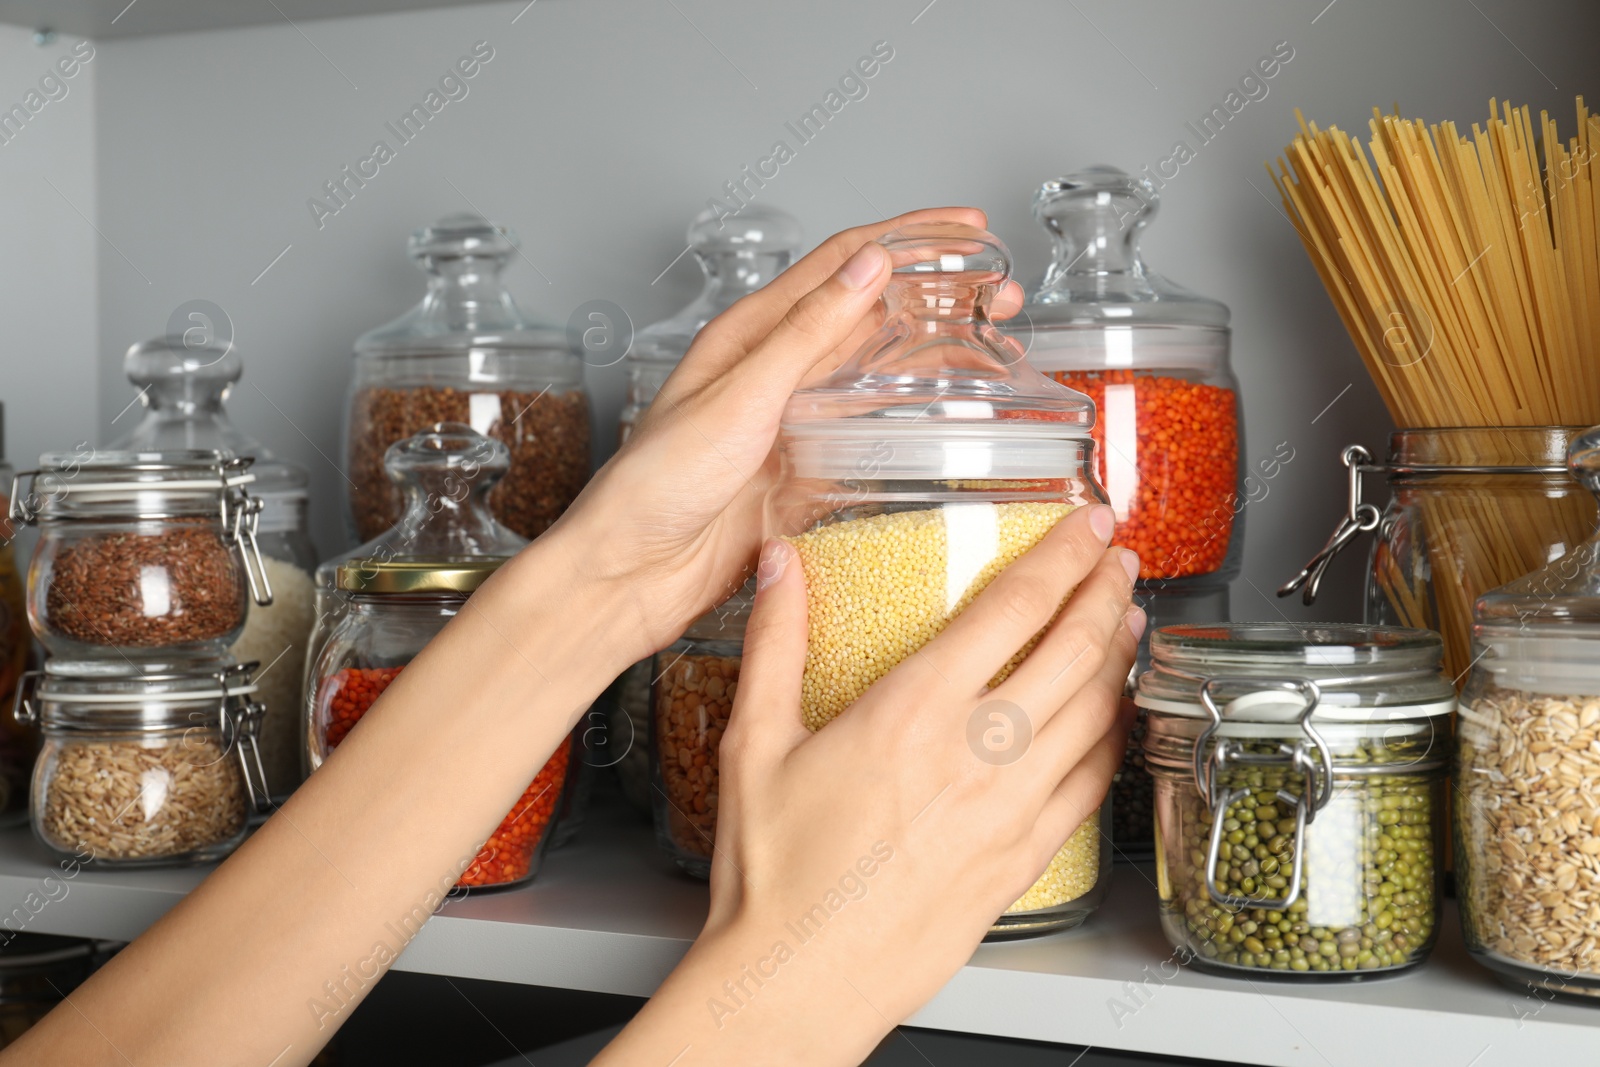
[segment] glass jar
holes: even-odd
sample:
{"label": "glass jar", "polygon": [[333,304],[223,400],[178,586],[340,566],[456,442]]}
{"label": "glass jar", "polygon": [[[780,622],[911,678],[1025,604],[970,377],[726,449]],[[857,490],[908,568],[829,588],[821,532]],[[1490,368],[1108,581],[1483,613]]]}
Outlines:
{"label": "glass jar", "polygon": [[1442,889],[1446,780],[1454,690],[1439,668],[1443,646],[1433,632],[1369,626],[1241,623],[1163,628],[1151,640],[1153,668],[1140,679],[1137,701],[1148,713],[1146,757],[1155,781],[1157,879],[1163,929],[1186,962],[1228,974],[1355,978],[1398,971],[1423,961],[1437,936]]}
{"label": "glass jar", "polygon": [[1193,293],[1148,270],[1139,251],[1140,233],[1156,214],[1159,199],[1152,183],[1106,165],[1045,182],[1034,197],[1033,215],[1052,235],[1053,261],[1027,306],[1004,327],[1023,343],[1030,363],[1057,381],[1089,396],[1096,404],[1097,475],[1118,518],[1113,543],[1139,553],[1141,592],[1206,588],[1221,597],[1219,618],[1227,615],[1225,585],[1238,574],[1243,540],[1239,387],[1229,365],[1229,310],[1224,304]]}
{"label": "glass jar", "polygon": [[[10,518],[10,499],[4,496],[0,510],[0,708],[13,706],[17,683],[27,666],[32,646],[32,634],[28,623],[25,593],[15,554],[15,529]],[[37,731],[9,716],[0,716],[0,825],[19,825],[27,819],[27,794],[39,741]],[[0,406],[0,493],[9,492],[14,480],[14,473],[3,452],[3,406]]]}
{"label": "glass jar", "polygon": [[232,343],[203,342],[187,336],[164,336],[132,346],[124,358],[124,370],[147,411],[138,425],[124,438],[109,445],[110,449],[151,453],[213,449],[252,459],[250,493],[262,503],[255,535],[273,597],[271,605],[249,604],[244,629],[228,651],[238,661],[258,660],[265,665],[256,678],[257,699],[266,708],[258,742],[271,794],[282,799],[301,782],[300,729],[304,656],[315,616],[313,574],[317,561],[308,526],[308,472],[275,456],[270,449],[239,429],[228,416],[224,402],[244,372],[242,357]]}
{"label": "glass jar", "polygon": [[648,743],[655,833],[658,845],[684,870],[697,878],[709,879],[718,812],[720,740],[728,724],[737,691],[745,632],[754,598],[748,587],[692,624],[681,638],[655,657]]}
{"label": "glass jar", "polygon": [[[1010,274],[1010,254],[994,235],[962,224],[932,223],[903,226],[882,240],[895,269],[884,297],[885,322],[850,360],[825,380],[794,394],[783,417],[779,438],[780,474],[765,503],[768,534],[790,538],[806,575],[811,636],[801,698],[804,722],[812,730],[821,729],[877,680],[937,634],[1002,570],[1077,506],[1105,499],[1092,474],[1094,408],[1087,398],[1047,379],[1021,359],[1020,347],[991,324],[987,308]],[[1096,893],[1110,867],[1098,862],[1101,851],[1073,838],[1026,897],[1026,910],[1007,913],[996,925],[1041,933],[1081,922],[1087,911],[1077,902]],[[897,626],[885,626],[877,611],[884,602],[897,605]],[[1017,758],[974,748],[980,759]]]}
{"label": "glass jar", "polygon": [[730,218],[713,207],[696,216],[687,231],[687,241],[705,277],[704,287],[694,301],[668,319],[638,331],[624,363],[627,376],[626,396],[619,420],[619,445],[626,442],[637,422],[701,330],[711,320],[745,296],[760,289],[797,259],[802,243],[800,224],[784,210],[752,203]]}
{"label": "glass jar", "polygon": [[0,1050],[9,1047],[75,990],[98,966],[100,954],[94,941],[25,932],[8,932],[0,945]]}
{"label": "glass jar", "polygon": [[51,659],[41,672],[30,672],[19,689],[16,717],[39,726],[44,740],[32,783],[32,825],[38,839],[57,853],[110,866],[192,865],[223,858],[244,839],[249,815],[267,802],[255,736],[264,709],[251,698],[256,688],[247,680],[259,664],[130,664],[121,660],[75,661]]}
{"label": "glass jar", "polygon": [[[1600,996],[1600,804],[1593,793],[1600,772],[1600,536],[1595,534],[1558,559],[1477,599],[1472,668],[1461,698],[1454,800],[1457,886],[1466,945],[1476,959],[1521,987]],[[1575,437],[1567,456],[1572,475],[1590,493],[1600,492],[1600,427]]]}
{"label": "glass jar", "polygon": [[[1400,430],[1392,435],[1387,463],[1375,466],[1367,450],[1356,444],[1343,450],[1350,492],[1345,517],[1327,544],[1297,577],[1278,591],[1284,597],[1304,585],[1303,602],[1311,604],[1330,559],[1360,532],[1377,530],[1365,584],[1367,622],[1438,630],[1444,638],[1444,671],[1461,686],[1471,663],[1472,606],[1479,596],[1568,553],[1587,538],[1596,525],[1596,504],[1589,493],[1567,475],[1567,442],[1584,431],[1579,427],[1476,427]],[[1383,511],[1362,502],[1362,474],[1387,473],[1391,498]]]}
{"label": "glass jar", "polygon": [[501,280],[501,272],[519,247],[514,235],[477,215],[454,215],[412,233],[409,253],[430,276],[424,301],[398,319],[358,338],[345,427],[345,465],[352,487],[348,497],[352,527],[359,541],[372,539],[399,522],[403,504],[400,492],[384,477],[384,456],[391,445],[439,422],[463,423],[502,442],[510,451],[510,469],[490,500],[498,519],[522,537],[535,538],[557,519],[586,483],[590,468],[590,416],[581,358],[569,347],[564,330],[533,323],[523,315]]}
{"label": "glass jar", "polygon": [[[93,658],[113,648],[126,659],[223,655],[244,627],[249,595],[264,606],[272,604],[272,592],[256,539],[261,503],[247,493],[249,459],[208,451],[150,453],[85,451],[41,455],[39,470],[21,473],[14,482],[10,512],[13,522],[37,523],[40,534],[28,575],[28,615],[36,637],[52,656]],[[28,493],[19,490],[23,478],[30,479]]]}

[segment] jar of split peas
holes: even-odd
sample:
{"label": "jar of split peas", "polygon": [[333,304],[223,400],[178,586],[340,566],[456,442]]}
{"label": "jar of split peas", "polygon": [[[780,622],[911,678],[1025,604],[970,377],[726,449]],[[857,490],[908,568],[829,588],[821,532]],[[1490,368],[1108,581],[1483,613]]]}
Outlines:
{"label": "jar of split peas", "polygon": [[[1021,346],[998,330],[989,318],[990,304],[1010,275],[1010,254],[994,235],[959,223],[907,225],[882,240],[895,269],[884,298],[885,322],[852,359],[826,380],[796,393],[785,412],[780,437],[781,473],[765,504],[769,534],[790,538],[805,573],[809,607],[809,646],[802,684],[802,717],[807,728],[822,729],[887,672],[931,640],[1007,565],[1022,555],[1074,508],[1105,499],[1094,477],[1093,405],[1084,395],[1051,381],[1023,360]],[[990,937],[1030,936],[1077,925],[1098,905],[1109,871],[1098,811],[1090,810],[1035,885],[997,920]],[[1027,709],[996,699],[977,708],[967,733],[974,758],[996,767],[1023,758],[1033,733]],[[1024,660],[1037,637],[999,667],[991,684],[997,686]]]}

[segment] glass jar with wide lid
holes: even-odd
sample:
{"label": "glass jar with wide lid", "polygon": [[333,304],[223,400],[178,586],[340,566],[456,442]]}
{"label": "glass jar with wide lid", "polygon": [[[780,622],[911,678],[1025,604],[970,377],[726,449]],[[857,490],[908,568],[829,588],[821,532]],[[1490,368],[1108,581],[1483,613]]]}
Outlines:
{"label": "glass jar with wide lid", "polygon": [[[824,381],[793,394],[779,431],[780,477],[767,499],[768,531],[791,540],[806,575],[811,632],[801,697],[804,722],[813,730],[822,728],[881,677],[943,629],[995,576],[1079,505],[1104,499],[1091,474],[1093,406],[1086,398],[1041,376],[990,320],[990,306],[1010,275],[1010,254],[994,235],[960,223],[929,223],[902,227],[881,240],[894,270],[884,297],[885,320],[852,359]],[[1051,864],[1050,870],[996,928],[995,935],[1039,934],[1077,924],[1091,911],[1108,870],[1098,843],[1098,816],[1091,817]]]}
{"label": "glass jar with wide lid", "polygon": [[1163,928],[1187,961],[1231,973],[1353,977],[1411,966],[1425,958],[1438,929],[1442,867],[1445,791],[1454,690],[1439,668],[1443,644],[1433,632],[1368,626],[1242,623],[1162,628],[1151,638],[1152,669],[1140,678],[1136,702],[1148,711],[1145,757],[1155,781],[1156,853]]}
{"label": "glass jar with wide lid", "polygon": [[502,441],[510,451],[511,465],[492,502],[499,519],[525,537],[537,536],[555,520],[581,489],[589,473],[589,406],[583,386],[583,362],[569,344],[565,330],[537,322],[523,314],[500,278],[518,248],[514,234],[475,215],[454,215],[412,234],[410,254],[430,276],[424,301],[398,319],[358,338],[346,425],[346,463],[354,489],[349,495],[352,523],[358,538],[368,540],[394,524],[403,506],[398,493],[383,476],[384,454],[391,444],[440,421],[461,422]]}
{"label": "glass jar with wide lid", "polygon": [[[1030,362],[1052,378],[1088,394],[1097,404],[1098,473],[1119,520],[1113,542],[1140,553],[1142,581],[1147,592],[1221,588],[1237,573],[1243,531],[1239,519],[1241,441],[1238,386],[1229,366],[1228,307],[1192,292],[1148,269],[1139,250],[1140,234],[1157,212],[1159,198],[1153,183],[1107,166],[1095,166],[1044,183],[1034,197],[1033,214],[1052,236],[1053,260],[1038,288],[1007,328],[1025,346]],[[1221,614],[1226,614],[1226,595],[1219,592]]]}
{"label": "glass jar with wide lid", "polygon": [[742,298],[764,286],[797,259],[802,243],[800,226],[792,216],[778,208],[751,203],[733,216],[712,207],[698,215],[688,227],[687,241],[705,277],[704,288],[691,303],[667,319],[639,330],[626,356],[627,389],[619,423],[619,439],[623,443],[704,325]]}

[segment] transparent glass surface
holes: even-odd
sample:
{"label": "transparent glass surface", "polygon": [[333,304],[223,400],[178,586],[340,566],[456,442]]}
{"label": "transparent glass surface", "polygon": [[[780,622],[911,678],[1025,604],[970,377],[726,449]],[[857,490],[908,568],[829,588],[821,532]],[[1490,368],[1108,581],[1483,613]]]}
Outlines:
{"label": "transparent glass surface", "polygon": [[583,385],[583,365],[561,329],[532,321],[518,308],[500,275],[518,249],[515,236],[475,215],[455,215],[413,233],[409,253],[429,277],[424,301],[396,320],[358,338],[345,426],[345,467],[353,486],[349,496],[351,526],[359,540],[369,540],[398,522],[403,505],[400,492],[384,478],[384,458],[389,446],[438,422],[463,423],[504,443],[510,454],[510,467],[490,502],[498,518],[523,537],[535,537],[555,521],[588,480],[590,411]]}

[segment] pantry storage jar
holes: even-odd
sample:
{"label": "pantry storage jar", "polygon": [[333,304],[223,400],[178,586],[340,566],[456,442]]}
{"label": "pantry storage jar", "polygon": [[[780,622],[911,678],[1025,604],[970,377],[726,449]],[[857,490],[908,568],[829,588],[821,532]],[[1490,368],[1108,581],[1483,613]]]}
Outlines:
{"label": "pantry storage jar", "polygon": [[709,878],[719,803],[720,741],[729,721],[739,682],[745,632],[754,598],[747,588],[693,623],[681,638],[654,658],[649,743],[654,824],[657,843],[682,869],[698,878]]}
{"label": "pantry storage jar", "polygon": [[130,664],[123,661],[68,661],[51,659],[41,672],[30,672],[19,689],[16,717],[38,726],[44,739],[32,782],[32,824],[38,840],[57,853],[105,865],[142,866],[209,862],[227,855],[243,840],[249,815],[267,801],[255,738],[262,711],[248,677],[259,664]]}
{"label": "pantry storage jar", "polygon": [[[992,579],[1076,507],[1105,499],[1092,474],[1094,406],[1084,396],[1047,379],[1022,359],[1020,347],[992,325],[988,308],[1011,271],[1009,253],[993,234],[958,223],[907,225],[881,240],[895,269],[884,297],[885,322],[837,372],[794,395],[784,413],[779,439],[781,473],[766,502],[768,532],[790,539],[805,573],[811,633],[801,697],[804,723],[820,730],[878,679],[940,632]],[[997,921],[993,934],[1048,932],[1081,922],[1098,901],[1107,873],[1092,816],[1027,895]],[[1004,761],[1022,754],[974,748],[975,758]]]}
{"label": "pantry storage jar", "polygon": [[186,334],[156,338],[130,347],[123,367],[146,413],[128,435],[107,447],[149,453],[194,450],[217,450],[252,458],[250,493],[261,505],[256,537],[273,597],[271,605],[249,604],[243,631],[228,651],[238,661],[258,660],[264,665],[257,679],[257,699],[266,709],[257,741],[272,796],[286,797],[301,781],[300,730],[304,659],[315,611],[312,573],[317,561],[308,526],[308,474],[303,468],[278,458],[269,448],[234,425],[224,404],[245,369],[237,346],[210,337]]}
{"label": "pantry storage jar", "polygon": [[13,522],[38,524],[39,536],[28,575],[28,611],[33,630],[46,651],[55,656],[92,658],[114,648],[122,658],[169,660],[177,656],[222,656],[243,628],[250,599],[263,606],[272,604],[272,592],[256,536],[261,503],[247,492],[250,460],[212,451],[140,453],[84,451],[41,455],[39,470],[23,472],[14,483],[9,513]]}
{"label": "pantry storage jar", "polygon": [[1155,781],[1157,879],[1162,925],[1171,944],[1202,968],[1242,976],[1360,977],[1395,972],[1422,962],[1434,943],[1439,923],[1447,773],[1455,690],[1440,670],[1441,639],[1433,632],[1371,626],[1242,623],[1162,628],[1151,638],[1152,669],[1141,678],[1136,701],[1147,711],[1146,759]]}
{"label": "pantry storage jar", "polygon": [[[1465,941],[1474,957],[1520,987],[1600,996],[1600,726],[1600,533],[1553,562],[1478,598],[1473,629],[1473,667],[1461,698],[1454,804],[1456,873]],[[1588,492],[1600,492],[1600,427],[1574,438],[1567,456],[1572,475]]]}
{"label": "pantry storage jar", "polygon": [[625,400],[619,419],[619,444],[626,442],[636,424],[705,324],[744,297],[764,286],[797,259],[802,243],[799,222],[779,208],[750,203],[732,217],[714,207],[700,213],[687,228],[687,245],[704,274],[704,288],[691,303],[667,319],[639,330],[624,361],[627,378]]}
{"label": "pantry storage jar", "polygon": [[505,444],[512,458],[509,471],[490,501],[498,519],[522,537],[535,538],[556,520],[586,483],[590,468],[590,416],[581,360],[569,346],[563,329],[534,323],[520,312],[500,275],[518,249],[514,234],[475,215],[454,215],[413,233],[409,252],[428,275],[428,291],[422,302],[398,319],[358,338],[345,425],[345,452],[351,525],[359,541],[372,539],[398,522],[403,504],[400,492],[384,477],[384,458],[389,446],[438,422],[462,423]]}

